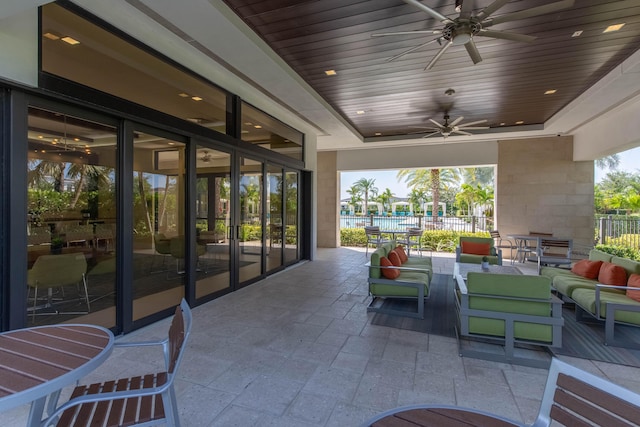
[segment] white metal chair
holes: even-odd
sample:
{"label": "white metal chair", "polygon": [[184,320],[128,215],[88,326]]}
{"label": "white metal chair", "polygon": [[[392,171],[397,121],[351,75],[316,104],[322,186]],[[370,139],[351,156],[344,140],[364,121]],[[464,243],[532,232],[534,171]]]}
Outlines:
{"label": "white metal chair", "polygon": [[141,425],[148,426],[160,424],[171,426],[179,426],[180,424],[174,385],[175,376],[182,359],[192,324],[192,313],[184,298],[177,308],[166,339],[160,341],[115,343],[115,346],[126,347],[161,345],[163,349],[166,371],[88,385],[80,385],[73,390],[69,401],[59,407],[42,423],[42,427],[55,426],[124,426]]}
{"label": "white metal chair", "polygon": [[511,264],[513,265],[515,261],[513,254],[514,249],[518,250],[515,242],[511,241],[510,239],[501,237],[501,236],[498,230],[491,230],[490,235],[494,240],[494,247],[501,249],[509,249],[510,251],[509,259],[511,260]]}
{"label": "white metal chair", "polygon": [[407,229],[406,233],[403,238],[396,240],[396,243],[405,245],[407,248],[407,254],[410,255],[411,249],[412,247],[416,247],[418,250],[421,257],[422,253],[422,249],[421,240],[423,232],[420,228],[411,227]]}
{"label": "white metal chair", "polygon": [[414,405],[397,408],[384,412],[367,421],[362,427],[376,425],[417,425],[418,421],[428,425],[455,425],[545,427],[552,425],[575,426],[623,426],[640,425],[640,395],[606,380],[571,365],[554,357],[551,362],[546,384],[537,418],[532,425],[522,423],[485,411],[449,405]]}
{"label": "white metal chair", "polygon": [[370,245],[373,244],[377,248],[382,244],[390,241],[391,240],[382,238],[381,230],[379,226],[365,226],[365,233],[367,241],[366,244],[366,254],[368,257],[368,250]]}

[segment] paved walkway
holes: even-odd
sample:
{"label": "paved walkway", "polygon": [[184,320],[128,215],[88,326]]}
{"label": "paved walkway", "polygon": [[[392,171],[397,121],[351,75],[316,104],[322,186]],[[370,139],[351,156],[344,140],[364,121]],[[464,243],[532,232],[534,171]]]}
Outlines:
{"label": "paved walkway", "polygon": [[[317,260],[301,264],[258,283],[194,309],[194,328],[176,386],[181,419],[184,426],[295,427],[320,426],[353,427],[377,413],[397,406],[418,403],[452,404],[492,411],[522,422],[532,422],[537,412],[547,374],[546,370],[458,357],[455,339],[371,325],[366,309],[368,302],[364,248],[319,249]],[[160,353],[149,349],[117,349],[109,360],[85,382],[149,371],[160,365]],[[640,393],[640,369],[580,359],[564,358],[573,364]],[[142,340],[165,336],[169,320],[164,320],[126,336],[125,340]],[[25,407],[0,415],[0,426],[24,425]],[[433,254],[435,272],[450,274],[454,263],[452,254]],[[534,273],[533,265],[528,264],[525,272]]]}

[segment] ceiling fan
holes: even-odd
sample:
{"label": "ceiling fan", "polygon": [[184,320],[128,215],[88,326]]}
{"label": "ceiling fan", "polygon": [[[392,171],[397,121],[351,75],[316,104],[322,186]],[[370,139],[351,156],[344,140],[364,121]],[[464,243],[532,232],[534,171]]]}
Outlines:
{"label": "ceiling fan", "polygon": [[533,42],[537,37],[527,35],[486,29],[494,25],[506,22],[528,18],[565,9],[573,6],[575,0],[564,0],[511,13],[492,18],[490,16],[509,2],[509,0],[496,0],[477,13],[473,13],[473,0],[456,0],[455,11],[459,13],[458,17],[452,19],[445,16],[417,0],[402,0],[406,3],[414,6],[438,20],[445,26],[441,29],[405,31],[371,34],[371,37],[378,37],[402,35],[429,34],[440,34],[437,38],[428,41],[387,59],[387,63],[437,41],[441,48],[426,66],[425,70],[431,69],[448,48],[454,45],[464,45],[470,57],[474,64],[481,62],[482,58],[474,42],[474,37],[485,37],[523,42]]}
{"label": "ceiling fan", "polygon": [[211,161],[212,157],[212,156],[207,150],[203,150],[201,153],[201,155],[198,159],[204,163],[208,163]]}
{"label": "ceiling fan", "polygon": [[489,129],[489,126],[476,126],[476,125],[487,122],[487,120],[480,120],[464,124],[460,123],[465,117],[461,116],[449,123],[450,116],[445,112],[444,119],[444,123],[440,123],[432,119],[428,119],[437,127],[415,127],[420,128],[427,132],[432,132],[422,137],[427,138],[434,135],[440,134],[445,138],[453,134],[466,135],[473,135],[466,130],[478,130]]}

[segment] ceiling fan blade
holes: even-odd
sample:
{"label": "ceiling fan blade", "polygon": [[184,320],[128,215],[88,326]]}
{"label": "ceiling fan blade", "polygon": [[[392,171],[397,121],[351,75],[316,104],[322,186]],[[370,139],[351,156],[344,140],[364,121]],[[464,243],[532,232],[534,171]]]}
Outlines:
{"label": "ceiling fan blade", "polygon": [[438,40],[438,38],[431,40],[404,51],[392,57],[387,59],[386,62],[390,62],[395,60],[407,54],[415,51],[425,46]]}
{"label": "ceiling fan blade", "polygon": [[574,4],[575,0],[563,0],[556,2],[541,6],[531,8],[493,18],[486,22],[482,22],[482,26],[486,27],[506,22],[523,19],[545,14],[554,12],[572,7]]}
{"label": "ceiling fan blade", "polygon": [[406,3],[412,5],[417,8],[425,12],[441,22],[446,24],[454,22],[445,16],[423,4],[417,0],[402,0]]}
{"label": "ceiling fan blade", "polygon": [[461,130],[483,130],[490,129],[490,127],[488,126],[480,127],[470,126],[472,127],[462,126],[458,126],[458,129]]}
{"label": "ceiling fan blade", "polygon": [[457,118],[452,122],[448,125],[452,127],[457,125],[458,123],[464,119],[464,118],[465,117],[461,116]]}
{"label": "ceiling fan blade", "polygon": [[538,37],[521,34],[503,32],[499,31],[489,30],[482,29],[476,36],[489,37],[499,39],[509,40],[521,42],[527,42],[529,43],[535,41]]}
{"label": "ceiling fan blade", "polygon": [[481,21],[485,19],[494,12],[503,7],[510,0],[497,0],[492,3],[479,12],[476,16],[476,18],[480,21]]}
{"label": "ceiling fan blade", "polygon": [[436,132],[431,133],[424,136],[421,138],[427,138],[429,137],[440,133],[440,131],[436,131]]}
{"label": "ceiling fan blade", "polygon": [[445,127],[436,121],[430,118],[428,120],[435,124],[439,130],[440,129],[442,128]]}
{"label": "ceiling fan blade", "polygon": [[466,132],[462,130],[458,129],[459,130],[452,130],[451,134],[452,133],[455,133],[465,135],[473,135],[472,133]]}
{"label": "ceiling fan blade", "polygon": [[443,32],[440,30],[415,30],[413,31],[404,31],[384,33],[374,33],[369,36],[374,37],[383,37],[388,36],[405,35],[428,34],[440,34]]}
{"label": "ceiling fan blade", "polygon": [[444,53],[452,44],[452,40],[444,44],[438,52],[431,60],[425,68],[424,70],[430,70]]}
{"label": "ceiling fan blade", "polygon": [[482,61],[482,58],[473,40],[474,39],[471,39],[464,45],[468,53],[474,64],[476,64]]}
{"label": "ceiling fan blade", "polygon": [[487,120],[485,118],[484,120],[480,120],[460,125],[459,127],[462,127],[467,128],[468,126],[472,126],[478,124],[487,122]]}

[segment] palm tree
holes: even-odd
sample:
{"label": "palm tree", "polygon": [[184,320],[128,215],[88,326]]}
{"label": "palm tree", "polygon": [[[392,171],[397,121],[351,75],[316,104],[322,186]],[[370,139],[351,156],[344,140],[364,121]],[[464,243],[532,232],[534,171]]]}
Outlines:
{"label": "palm tree", "polygon": [[391,200],[395,197],[395,193],[394,195],[389,188],[387,188],[378,196],[377,201],[379,202],[383,205],[383,209],[385,212],[389,212],[391,208]]}
{"label": "palm tree", "polygon": [[347,192],[350,196],[350,202],[351,206],[353,206],[355,213],[356,208],[358,205],[358,203],[362,201],[361,192],[359,188],[355,185],[352,185],[347,191]]}
{"label": "palm tree", "polygon": [[418,207],[416,211],[421,211],[425,201],[427,200],[427,191],[423,188],[413,188],[409,194],[409,200],[413,205]]}
{"label": "palm tree", "polygon": [[619,165],[620,161],[619,155],[618,153],[595,160],[596,166],[600,169],[616,170]]}
{"label": "palm tree", "polygon": [[364,214],[368,216],[368,203],[370,195],[376,198],[379,189],[375,185],[375,179],[370,179],[362,178],[354,183],[354,186],[358,188],[364,196]]}
{"label": "palm tree", "polygon": [[455,170],[451,169],[402,169],[396,174],[399,181],[402,177],[410,188],[430,188],[433,202],[433,210],[436,217],[438,212],[440,197],[440,191],[445,183],[449,183],[455,181],[457,178],[457,174]]}

